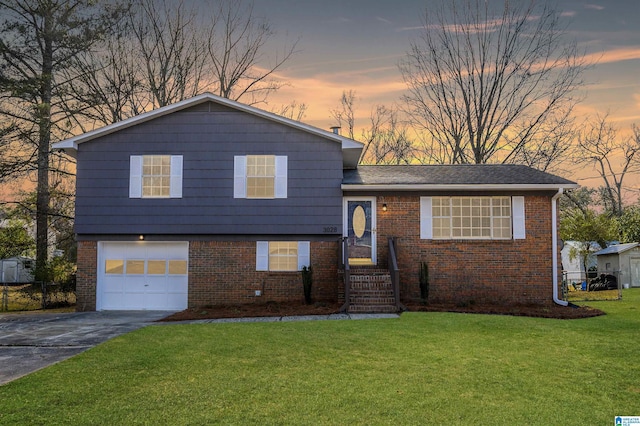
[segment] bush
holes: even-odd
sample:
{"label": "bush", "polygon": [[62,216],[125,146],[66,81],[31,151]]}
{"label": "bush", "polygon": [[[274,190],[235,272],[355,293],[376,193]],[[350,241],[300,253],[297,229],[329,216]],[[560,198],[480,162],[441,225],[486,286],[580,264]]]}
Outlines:
{"label": "bush", "polygon": [[302,271],[302,276],[305,302],[307,305],[312,304],[312,295],[311,297],[313,279],[312,274],[312,270],[311,266],[303,266]]}
{"label": "bush", "polygon": [[425,262],[421,262],[419,274],[420,295],[422,303],[428,303],[429,293],[429,273],[428,264]]}

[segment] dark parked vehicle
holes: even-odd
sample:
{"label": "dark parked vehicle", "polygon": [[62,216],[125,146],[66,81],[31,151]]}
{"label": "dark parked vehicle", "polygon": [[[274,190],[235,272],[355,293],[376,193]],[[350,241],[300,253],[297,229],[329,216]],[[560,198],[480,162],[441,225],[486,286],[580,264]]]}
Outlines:
{"label": "dark parked vehicle", "polygon": [[589,282],[589,291],[614,290],[618,288],[617,279],[615,276],[608,274],[600,274],[600,276],[593,279]]}

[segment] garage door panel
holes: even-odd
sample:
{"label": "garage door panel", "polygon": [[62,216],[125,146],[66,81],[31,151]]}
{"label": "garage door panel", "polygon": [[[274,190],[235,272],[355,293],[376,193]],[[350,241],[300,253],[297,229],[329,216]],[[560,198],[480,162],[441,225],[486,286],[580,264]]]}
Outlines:
{"label": "garage door panel", "polygon": [[168,287],[167,292],[171,294],[186,294],[187,292],[188,285],[185,281],[185,283],[180,283],[174,282]]}
{"label": "garage door panel", "polygon": [[116,309],[120,306],[124,293],[122,292],[108,292],[103,294],[103,309]]}
{"label": "garage door panel", "polygon": [[145,302],[147,309],[152,310],[162,310],[167,309],[168,303],[168,299],[166,294],[162,293],[163,294],[157,293],[147,293]]}
{"label": "garage door panel", "polygon": [[146,297],[144,293],[133,293],[129,292],[124,295],[124,304],[123,308],[126,310],[147,310],[146,305]]}
{"label": "garage door panel", "polygon": [[134,242],[130,243],[114,242],[101,242],[99,246],[98,287],[98,309],[148,310],[179,310],[186,309],[188,301],[188,278],[187,273],[188,253],[188,243]]}
{"label": "garage door panel", "polygon": [[124,281],[121,276],[112,277],[108,275],[103,281],[103,286],[106,292],[115,292],[122,293],[124,290]]}

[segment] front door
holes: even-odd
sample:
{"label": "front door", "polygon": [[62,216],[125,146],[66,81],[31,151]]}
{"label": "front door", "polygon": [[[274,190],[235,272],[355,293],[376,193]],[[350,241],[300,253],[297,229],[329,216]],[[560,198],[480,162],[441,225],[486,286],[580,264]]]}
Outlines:
{"label": "front door", "polygon": [[349,254],[349,265],[376,265],[376,197],[349,197],[344,199],[344,224],[343,235],[347,238]]}

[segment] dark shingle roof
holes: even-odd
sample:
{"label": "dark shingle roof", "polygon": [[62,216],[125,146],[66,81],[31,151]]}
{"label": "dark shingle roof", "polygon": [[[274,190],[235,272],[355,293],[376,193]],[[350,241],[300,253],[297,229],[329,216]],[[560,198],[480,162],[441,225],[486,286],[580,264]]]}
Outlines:
{"label": "dark shingle roof", "polygon": [[538,185],[564,187],[571,187],[576,186],[575,182],[522,165],[477,165],[420,165],[360,166],[355,170],[344,170],[343,185],[485,185]]}

